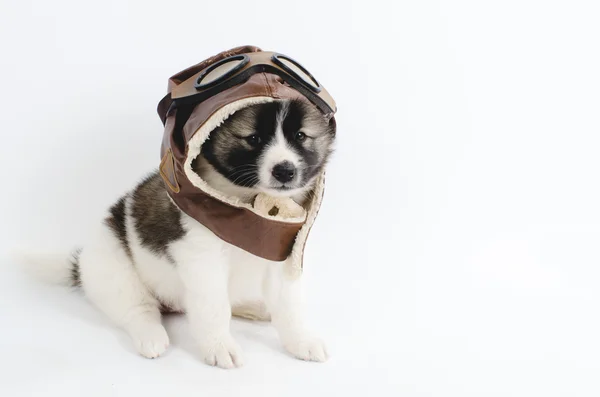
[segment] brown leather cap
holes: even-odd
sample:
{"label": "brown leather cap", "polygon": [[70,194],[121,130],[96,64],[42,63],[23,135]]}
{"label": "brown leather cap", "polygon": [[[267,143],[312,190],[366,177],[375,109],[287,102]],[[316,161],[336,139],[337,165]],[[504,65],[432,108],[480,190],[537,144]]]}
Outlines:
{"label": "brown leather cap", "polygon": [[169,95],[162,100],[158,110],[166,125],[161,150],[160,173],[174,202],[187,214],[208,228],[223,240],[257,256],[274,261],[284,261],[292,252],[294,267],[301,267],[304,244],[321,202],[324,179],[324,175],[319,176],[312,201],[306,205],[307,217],[300,219],[282,219],[255,211],[251,204],[241,202],[234,197],[227,197],[206,184],[191,168],[191,162],[200,152],[201,146],[215,128],[235,111],[254,103],[268,102],[277,99],[296,99],[307,100],[305,96],[289,85],[278,75],[267,73],[253,74],[244,82],[219,92],[197,104],[171,107],[171,93],[177,95],[177,88],[185,86],[188,91],[191,82],[200,72],[216,62],[233,55],[261,51],[258,47],[244,46],[220,53],[171,77],[169,81]]}

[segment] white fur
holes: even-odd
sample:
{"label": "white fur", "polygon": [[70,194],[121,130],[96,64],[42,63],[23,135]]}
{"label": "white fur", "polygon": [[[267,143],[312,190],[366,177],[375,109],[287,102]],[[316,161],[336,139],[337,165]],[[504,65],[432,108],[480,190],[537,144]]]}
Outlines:
{"label": "white fur", "polygon": [[[157,357],[167,349],[170,340],[161,322],[161,302],[178,311],[184,311],[189,318],[192,334],[196,339],[200,355],[206,363],[224,368],[233,368],[243,364],[242,352],[230,333],[231,313],[262,319],[270,318],[284,347],[294,356],[303,360],[324,361],[328,356],[323,342],[307,331],[303,320],[301,283],[302,253],[308,233],[314,221],[323,194],[324,174],[315,179],[314,194],[306,205],[307,211],[299,220],[307,220],[299,232],[291,254],[285,262],[274,262],[257,257],[223,241],[197,221],[182,213],[182,225],[186,232],[185,237],[169,244],[168,255],[157,255],[143,246],[136,232],[130,212],[131,199],[126,197],[126,224],[128,244],[132,255],[132,260],[118,239],[103,222],[89,243],[85,245],[79,259],[82,287],[87,297],[115,323],[130,335],[136,348],[141,355],[151,358]],[[235,111],[251,103],[267,102],[271,98],[249,98],[220,109],[197,133],[190,142],[189,159],[198,154],[202,143],[207,139],[209,132]],[[227,197],[190,170],[190,160],[185,163],[185,171],[192,182],[214,196],[233,205],[254,209],[245,197]],[[58,282],[68,277],[69,261],[55,258],[51,263],[35,261],[46,277]]]}
{"label": "white fur", "polygon": [[[301,279],[297,277],[291,277],[284,263],[261,259],[223,241],[195,220],[181,213],[186,236],[170,245],[169,252],[176,264],[170,263],[169,258],[157,256],[142,246],[132,224],[133,220],[126,210],[128,240],[133,256],[133,263],[128,257],[120,242],[103,223],[90,243],[84,247],[79,262],[83,289],[88,298],[116,324],[128,331],[139,354],[151,358],[157,357],[165,351],[169,344],[168,336],[160,321],[159,302],[166,303],[176,310],[186,312],[202,358],[206,363],[224,368],[231,368],[242,365],[243,361],[241,350],[232,337],[229,326],[232,310],[259,319],[271,319],[285,348],[293,355],[304,360],[323,361],[327,358],[324,344],[305,329],[302,313]],[[62,263],[62,274],[68,268],[62,260],[51,267],[55,270],[59,268],[58,263]],[[126,209],[130,205],[127,198]]]}

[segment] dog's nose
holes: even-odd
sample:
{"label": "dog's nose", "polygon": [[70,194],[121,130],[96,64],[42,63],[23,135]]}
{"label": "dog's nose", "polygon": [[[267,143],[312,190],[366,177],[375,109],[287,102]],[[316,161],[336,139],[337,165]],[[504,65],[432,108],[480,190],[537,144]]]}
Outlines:
{"label": "dog's nose", "polygon": [[280,182],[285,183],[290,181],[294,178],[296,170],[295,166],[289,161],[285,161],[275,165],[272,170],[272,174],[275,179]]}

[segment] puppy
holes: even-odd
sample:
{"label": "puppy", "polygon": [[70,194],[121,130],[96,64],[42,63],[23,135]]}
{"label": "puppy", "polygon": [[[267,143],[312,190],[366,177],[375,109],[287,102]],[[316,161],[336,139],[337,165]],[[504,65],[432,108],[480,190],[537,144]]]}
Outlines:
{"label": "puppy", "polygon": [[[72,285],[82,288],[86,296],[117,325],[129,334],[138,352],[148,358],[158,357],[168,348],[169,338],[161,322],[161,311],[186,312],[202,358],[207,364],[224,368],[233,368],[243,364],[242,352],[230,333],[230,319],[232,314],[254,319],[271,320],[285,349],[300,360],[326,361],[327,353],[324,343],[306,330],[300,307],[300,281],[287,278],[280,262],[272,262],[252,255],[221,240],[201,224],[184,213],[172,202],[159,175],[155,172],[115,203],[89,244],[75,254],[71,261],[53,269]],[[298,204],[303,204],[329,157],[335,137],[333,127],[313,105],[299,101],[277,100],[272,102],[249,106],[233,114],[213,131],[192,165],[193,170],[211,186],[225,194],[250,203],[259,192],[270,196],[291,198]]]}

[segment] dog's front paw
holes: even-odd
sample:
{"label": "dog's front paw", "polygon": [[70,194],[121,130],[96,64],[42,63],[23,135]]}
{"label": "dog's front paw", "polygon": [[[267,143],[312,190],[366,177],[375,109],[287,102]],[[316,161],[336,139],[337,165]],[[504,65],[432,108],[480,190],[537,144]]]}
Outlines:
{"label": "dog's front paw", "polygon": [[243,365],[243,361],[241,349],[230,335],[223,335],[223,336],[211,338],[205,338],[201,340],[199,345],[201,354],[203,359],[208,365],[215,366],[226,369],[230,369],[235,367],[239,367]]}
{"label": "dog's front paw", "polygon": [[138,352],[143,356],[147,358],[156,358],[166,351],[169,345],[169,337],[164,327],[160,324],[149,324],[136,332],[132,337],[134,344]]}
{"label": "dog's front paw", "polygon": [[292,338],[287,338],[284,342],[285,349],[294,356],[299,359],[309,361],[322,362],[326,361],[328,357],[326,346],[322,340],[308,335],[299,335]]}

